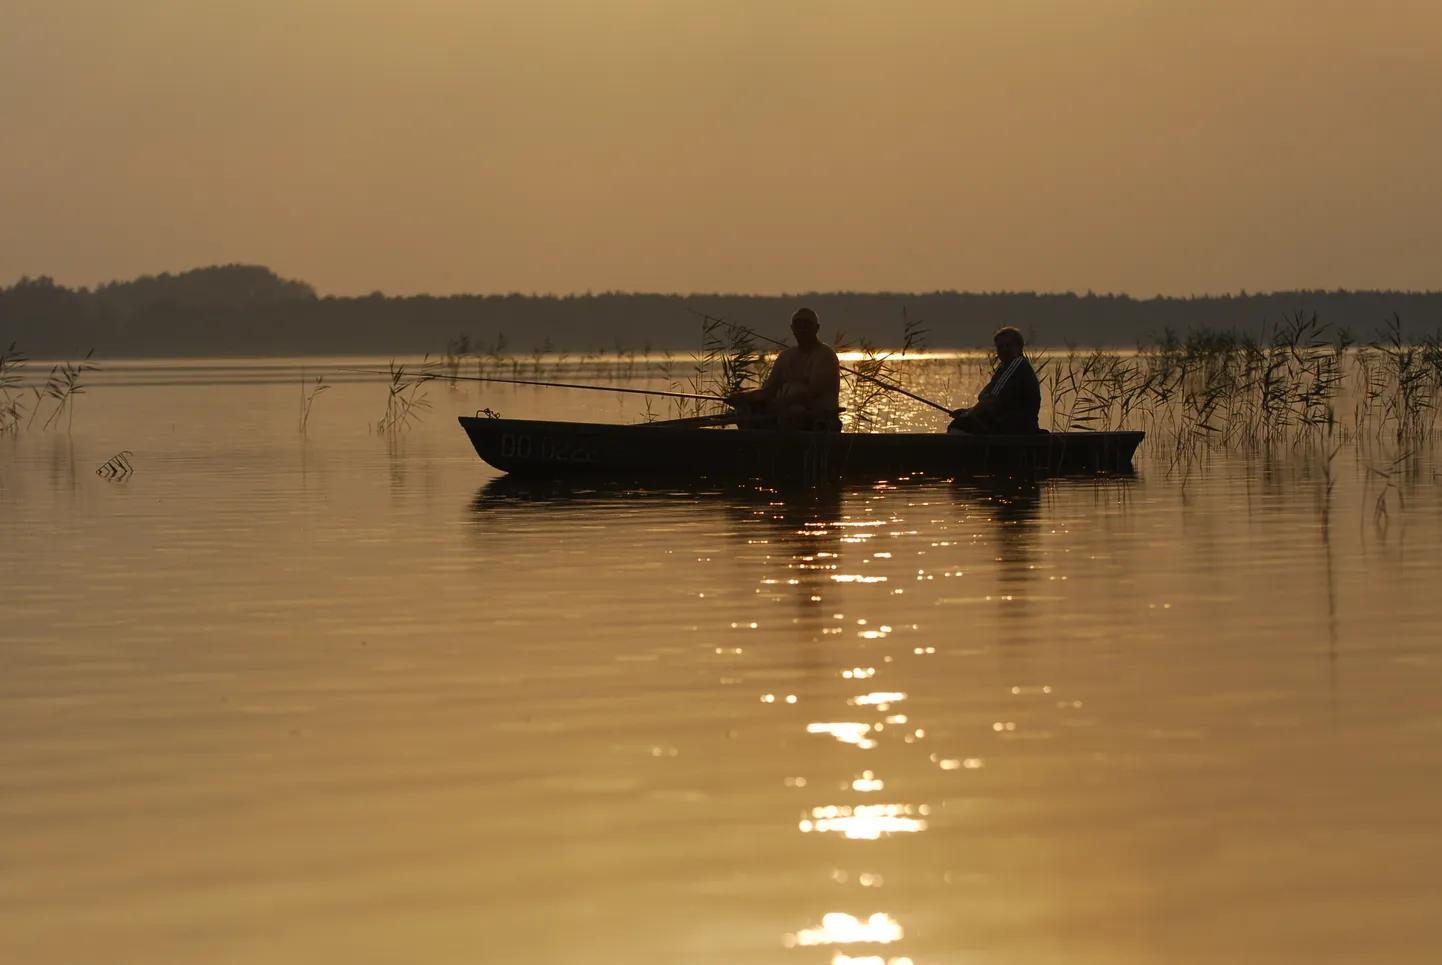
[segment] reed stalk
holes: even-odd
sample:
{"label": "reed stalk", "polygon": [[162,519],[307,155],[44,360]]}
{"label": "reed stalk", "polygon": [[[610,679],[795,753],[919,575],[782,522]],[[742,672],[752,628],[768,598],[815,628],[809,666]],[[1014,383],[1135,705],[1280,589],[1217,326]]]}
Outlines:
{"label": "reed stalk", "polygon": [[55,401],[55,407],[42,426],[42,430],[47,430],[61,418],[62,414],[66,416],[66,433],[70,432],[73,427],[73,418],[76,396],[85,393],[87,387],[80,380],[85,373],[99,370],[99,365],[90,361],[94,353],[93,347],[79,363],[65,362],[53,367],[43,390],[37,390],[37,402],[31,418],[32,423],[39,410],[39,402],[47,397]]}
{"label": "reed stalk", "polygon": [[28,358],[19,350],[13,341],[7,348],[0,352],[0,434],[18,431],[25,410],[20,389],[23,382],[23,372],[28,363]]}
{"label": "reed stalk", "polygon": [[438,377],[428,355],[417,370],[408,370],[404,364],[397,364],[394,359],[390,361],[385,414],[376,425],[377,432],[391,434],[408,429],[415,422],[419,422],[423,411],[432,407],[423,386]]}
{"label": "reed stalk", "polygon": [[331,387],[325,383],[323,375],[316,376],[308,394],[306,390],[307,383],[305,377],[304,368],[302,368],[301,387],[301,398],[298,422],[298,430],[301,435],[305,435],[307,431],[308,421],[316,397]]}
{"label": "reed stalk", "polygon": [[441,359],[441,367],[449,379],[451,387],[456,387],[456,383],[461,373],[461,368],[466,358],[472,354],[473,347],[467,334],[461,333],[448,341],[444,353]]}

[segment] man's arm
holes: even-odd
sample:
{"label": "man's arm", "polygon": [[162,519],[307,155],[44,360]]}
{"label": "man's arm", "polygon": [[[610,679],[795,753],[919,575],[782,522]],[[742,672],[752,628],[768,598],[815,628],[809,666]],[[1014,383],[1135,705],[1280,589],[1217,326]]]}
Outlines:
{"label": "man's arm", "polygon": [[782,356],[778,355],[761,386],[756,388],[735,393],[725,398],[726,403],[734,406],[741,403],[754,402],[764,402],[770,400],[779,390],[781,383],[781,372],[778,363]]}
{"label": "man's arm", "polygon": [[955,417],[974,414],[982,415],[994,410],[998,404],[997,397],[984,388],[978,396],[977,402],[972,406],[956,410],[951,414]]}
{"label": "man's arm", "polygon": [[841,385],[841,371],[839,359],[833,355],[829,360],[829,364],[821,379],[818,389],[818,396],[833,397],[839,397]]}
{"label": "man's arm", "polygon": [[957,410],[952,415],[957,416],[972,414],[982,415],[995,410],[1001,405],[1002,392],[1008,384],[1014,385],[1017,383],[1011,377],[1023,359],[1014,359],[996,372],[992,379],[980,392],[976,404],[971,407]]}

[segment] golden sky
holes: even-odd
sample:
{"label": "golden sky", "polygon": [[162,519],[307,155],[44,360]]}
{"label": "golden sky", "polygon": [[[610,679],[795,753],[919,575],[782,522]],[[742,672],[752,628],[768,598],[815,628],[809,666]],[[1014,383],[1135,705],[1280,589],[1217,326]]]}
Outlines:
{"label": "golden sky", "polygon": [[42,273],[72,285],[220,262],[262,263],[332,293],[498,291],[1079,290],[1182,293],[1315,287],[1442,288],[1442,0],[408,0],[0,0],[0,284]]}

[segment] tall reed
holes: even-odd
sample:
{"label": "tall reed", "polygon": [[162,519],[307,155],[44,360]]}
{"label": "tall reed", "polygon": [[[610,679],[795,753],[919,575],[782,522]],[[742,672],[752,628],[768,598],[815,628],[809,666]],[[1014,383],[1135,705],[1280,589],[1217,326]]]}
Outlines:
{"label": "tall reed", "polygon": [[13,341],[7,348],[0,352],[0,434],[18,431],[25,410],[20,389],[23,382],[23,371],[28,363],[28,358],[19,350]]}
{"label": "tall reed", "polygon": [[[691,365],[684,384],[691,393],[718,397],[714,403],[701,400],[677,400],[677,416],[699,416],[719,413],[723,407],[720,399],[744,390],[764,377],[767,360],[758,347],[754,335],[746,328],[718,317],[697,313],[700,320],[700,348],[690,356]],[[669,353],[659,369],[670,385],[681,388],[681,383],[674,378],[673,361]],[[627,375],[634,371],[635,353],[631,352]]]}
{"label": "tall reed", "polygon": [[31,390],[35,400],[27,424],[27,428],[33,424],[45,399],[52,399],[56,404],[42,425],[42,430],[47,430],[58,421],[63,414],[67,417],[66,432],[71,431],[76,397],[86,392],[87,386],[80,380],[86,373],[98,371],[101,366],[91,361],[94,351],[93,347],[79,363],[67,361],[53,366],[42,388],[32,386]]}
{"label": "tall reed", "polygon": [[430,408],[431,404],[423,387],[426,383],[435,379],[434,365],[428,355],[417,370],[408,370],[404,364],[397,364],[393,359],[390,363],[385,414],[376,425],[377,431],[389,434],[408,429],[412,423],[420,420],[422,412]]}
{"label": "tall reed", "polygon": [[302,367],[301,384],[301,395],[298,422],[298,430],[301,435],[306,434],[310,414],[316,397],[331,387],[325,383],[323,375],[316,376],[308,394],[306,390],[307,384],[305,377],[304,367]]}

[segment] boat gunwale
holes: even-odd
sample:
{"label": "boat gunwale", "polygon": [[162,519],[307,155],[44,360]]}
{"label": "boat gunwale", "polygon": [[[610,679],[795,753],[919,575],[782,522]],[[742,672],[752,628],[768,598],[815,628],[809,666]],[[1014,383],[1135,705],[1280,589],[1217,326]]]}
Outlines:
{"label": "boat gunwale", "polygon": [[860,439],[885,440],[892,444],[927,442],[932,444],[965,445],[1033,445],[1056,442],[1060,443],[1113,440],[1118,442],[1145,439],[1145,431],[1126,429],[1052,432],[1048,430],[1019,434],[976,434],[933,432],[899,433],[827,432],[823,431],[687,426],[662,426],[646,423],[610,423],[497,418],[484,416],[458,416],[458,423],[469,432],[471,425],[501,432],[507,426],[523,426],[540,430],[626,434],[637,432],[649,439],[662,434],[681,434],[691,438],[698,433],[725,433],[728,444],[738,436],[759,441],[810,438],[842,439],[849,443]]}

